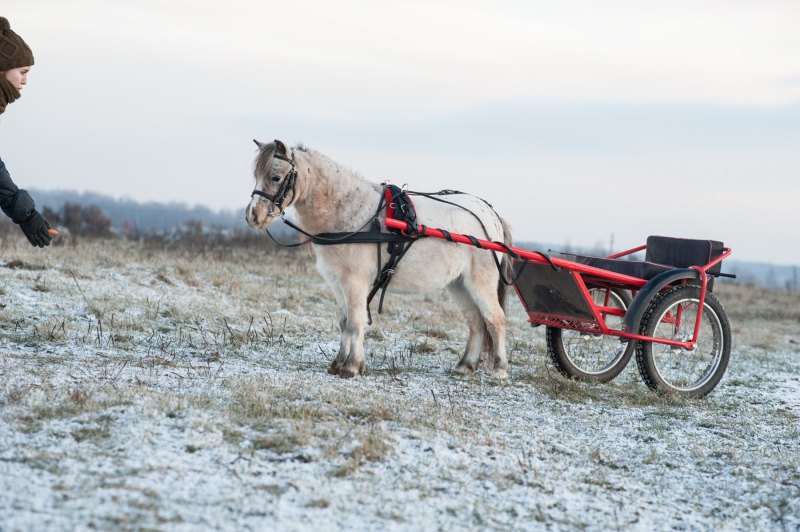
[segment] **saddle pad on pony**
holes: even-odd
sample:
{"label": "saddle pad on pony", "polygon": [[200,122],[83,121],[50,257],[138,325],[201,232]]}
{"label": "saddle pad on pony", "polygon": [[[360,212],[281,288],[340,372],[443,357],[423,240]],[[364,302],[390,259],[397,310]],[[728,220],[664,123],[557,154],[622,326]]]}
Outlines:
{"label": "saddle pad on pony", "polygon": [[[387,217],[407,222],[412,227],[416,227],[416,212],[412,201],[406,192],[396,185],[386,184],[384,192],[384,198],[387,205],[386,213]],[[397,231],[393,229],[389,230],[393,232]]]}

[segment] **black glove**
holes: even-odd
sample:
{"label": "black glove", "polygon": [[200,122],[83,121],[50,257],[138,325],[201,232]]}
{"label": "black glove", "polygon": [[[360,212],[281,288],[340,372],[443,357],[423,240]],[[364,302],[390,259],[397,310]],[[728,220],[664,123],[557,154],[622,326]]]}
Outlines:
{"label": "black glove", "polygon": [[19,225],[32,246],[37,246],[41,248],[51,244],[52,236],[49,232],[50,226],[48,222],[44,219],[40,213],[34,209]]}

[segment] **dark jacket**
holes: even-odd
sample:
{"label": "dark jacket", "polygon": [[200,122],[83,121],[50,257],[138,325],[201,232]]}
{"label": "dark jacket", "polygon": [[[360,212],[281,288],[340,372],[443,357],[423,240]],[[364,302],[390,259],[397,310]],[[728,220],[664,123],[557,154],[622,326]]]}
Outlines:
{"label": "dark jacket", "polygon": [[2,160],[0,158],[0,207],[4,213],[12,219],[15,223],[19,223],[27,218],[34,209],[35,205],[33,200],[26,190],[19,189],[14,183]]}

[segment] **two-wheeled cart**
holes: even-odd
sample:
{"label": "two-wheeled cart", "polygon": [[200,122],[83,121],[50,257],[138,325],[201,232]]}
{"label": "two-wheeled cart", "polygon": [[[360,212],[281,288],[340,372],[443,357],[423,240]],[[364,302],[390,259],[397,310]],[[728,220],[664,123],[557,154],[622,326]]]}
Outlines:
{"label": "two-wheeled cart", "polygon": [[[548,353],[556,368],[567,377],[590,382],[609,382],[623,370],[635,351],[638,368],[645,383],[654,390],[689,397],[702,397],[712,391],[725,373],[731,350],[731,330],[726,310],[712,293],[714,277],[733,275],[720,273],[721,262],[733,252],[719,241],[650,236],[645,245],[603,257],[563,254],[559,257],[419,225],[413,233],[509,254],[514,264],[514,286],[533,326],[545,325]],[[387,228],[409,231],[407,222],[386,218]],[[644,260],[631,260],[634,253],[645,251]]]}

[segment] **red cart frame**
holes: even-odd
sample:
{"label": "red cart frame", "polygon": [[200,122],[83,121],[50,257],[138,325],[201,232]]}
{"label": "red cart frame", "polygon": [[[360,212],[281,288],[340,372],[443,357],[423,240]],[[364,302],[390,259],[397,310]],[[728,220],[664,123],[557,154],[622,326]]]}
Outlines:
{"label": "red cart frame", "polygon": [[[531,323],[590,333],[616,336],[626,340],[644,341],[674,346],[693,351],[697,345],[700,323],[709,284],[709,271],[719,264],[733,252],[730,248],[723,247],[720,254],[704,265],[693,265],[686,268],[670,268],[649,280],[570,260],[550,256],[537,252],[434,228],[418,224],[415,234],[443,239],[484,249],[515,255],[515,261],[561,269],[569,273],[583,296],[591,312],[591,318],[560,315],[542,312],[529,308],[515,282],[515,288],[528,314]],[[661,290],[668,288],[676,282],[690,282],[699,283],[701,291],[694,331],[691,339],[686,342],[638,334],[638,324],[647,305]],[[627,311],[608,306],[608,291],[604,305],[596,304],[590,294],[589,287],[618,287],[630,290],[636,296]],[[407,223],[393,218],[386,218],[386,228],[402,230],[405,234],[410,229]],[[608,326],[605,319],[610,315],[625,317],[625,328],[615,329]],[[610,255],[604,259],[619,259],[646,249],[646,244]],[[668,315],[664,320],[679,324],[682,319],[679,311],[675,316]],[[728,274],[716,274],[730,277]]]}

